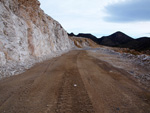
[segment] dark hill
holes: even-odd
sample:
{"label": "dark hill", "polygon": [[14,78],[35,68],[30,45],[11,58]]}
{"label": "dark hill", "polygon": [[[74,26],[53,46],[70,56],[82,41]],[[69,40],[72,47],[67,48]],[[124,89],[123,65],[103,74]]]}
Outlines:
{"label": "dark hill", "polygon": [[68,32],[68,36],[77,36],[73,33],[71,33],[69,34]]}
{"label": "dark hill", "polygon": [[137,50],[138,51],[150,50],[150,38],[146,37],[138,38],[139,39],[134,39],[127,35],[121,32],[117,32],[113,34],[108,36],[103,36],[103,37],[99,39],[99,44],[107,46],[116,47],[128,48]]}
{"label": "dark hill", "polygon": [[146,37],[141,37],[143,38],[139,38],[129,42],[121,46],[126,47],[132,49],[138,50],[139,51],[150,50],[150,38]]}
{"label": "dark hill", "polygon": [[131,37],[127,35],[126,34],[119,31],[117,32],[116,32],[108,36],[104,36],[100,38],[95,37],[94,35],[90,34],[79,33],[78,35],[74,35],[73,33],[67,35],[71,36],[80,37],[88,38],[92,40],[98,44],[106,46],[115,47],[127,48],[134,49],[138,51],[141,51],[150,50],[150,38],[146,37],[138,38],[139,39],[134,39]]}
{"label": "dark hill", "polygon": [[98,44],[99,44],[99,39],[93,35],[89,33],[83,34],[85,33],[80,33],[77,35],[73,34],[75,33],[71,33],[67,35],[71,36],[80,37],[88,38],[92,40]]}
{"label": "dark hill", "polygon": [[122,45],[134,40],[134,39],[125,34],[121,32],[117,32],[108,36],[103,36],[103,37],[99,39],[99,44],[107,46],[118,47],[122,46]]}

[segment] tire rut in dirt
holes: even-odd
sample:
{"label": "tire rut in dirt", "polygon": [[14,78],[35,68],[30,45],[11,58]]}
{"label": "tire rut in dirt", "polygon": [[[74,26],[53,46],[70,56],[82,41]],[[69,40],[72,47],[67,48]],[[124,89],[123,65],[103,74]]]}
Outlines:
{"label": "tire rut in dirt", "polygon": [[78,72],[74,70],[70,70],[70,71],[65,73],[63,77],[61,86],[59,90],[58,98],[56,108],[56,113],[95,113],[93,109],[93,107],[90,99],[86,90],[83,82]]}

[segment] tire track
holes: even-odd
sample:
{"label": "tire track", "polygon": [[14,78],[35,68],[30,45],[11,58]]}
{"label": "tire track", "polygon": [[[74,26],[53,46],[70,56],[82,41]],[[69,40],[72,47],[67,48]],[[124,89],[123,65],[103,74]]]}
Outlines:
{"label": "tire track", "polygon": [[86,90],[83,82],[76,66],[78,65],[76,65],[74,66],[68,70],[67,68],[67,70],[63,76],[61,86],[58,92],[58,97],[56,107],[55,109],[56,113],[95,113],[93,107],[92,103]]}

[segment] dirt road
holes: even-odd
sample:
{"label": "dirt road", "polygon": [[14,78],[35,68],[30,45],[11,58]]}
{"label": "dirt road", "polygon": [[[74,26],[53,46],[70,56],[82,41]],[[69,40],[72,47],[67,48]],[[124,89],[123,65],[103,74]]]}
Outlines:
{"label": "dirt road", "polygon": [[0,113],[150,113],[150,93],[139,87],[137,83],[131,80],[125,75],[129,74],[123,70],[115,68],[110,64],[103,61],[97,59],[91,56],[85,51],[79,51],[72,51],[59,57],[51,59],[51,60],[38,64],[29,70],[22,74],[0,80]]}

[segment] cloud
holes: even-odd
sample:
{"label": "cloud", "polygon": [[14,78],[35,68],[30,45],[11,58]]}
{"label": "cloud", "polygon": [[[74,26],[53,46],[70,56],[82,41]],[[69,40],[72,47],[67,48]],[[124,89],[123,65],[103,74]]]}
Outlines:
{"label": "cloud", "polygon": [[[111,17],[111,14],[113,13],[109,13],[109,7],[112,7],[112,5],[107,5],[110,4],[115,4],[114,7],[116,7],[116,4],[114,3],[121,4],[129,4],[134,3],[134,1],[138,2],[139,0],[113,0],[39,0],[41,3],[41,7],[45,12],[45,13],[49,15],[53,18],[57,20],[65,29],[68,33],[73,32],[77,34],[80,33],[91,33],[96,36],[99,37],[106,35],[112,34],[114,32],[118,31],[122,31],[126,33],[131,36],[136,37],[140,37],[144,35],[145,37],[145,35],[150,37],[150,34],[145,34],[150,32],[150,21],[126,23],[121,23],[121,21],[126,21],[128,20],[123,18],[128,17],[128,16],[121,17],[124,19],[125,20],[119,20],[120,22],[117,21],[117,23],[112,22],[104,21],[103,17],[107,15],[105,14],[110,14]],[[117,10],[122,10],[123,5],[117,5],[121,7],[118,9],[117,7]],[[104,10],[105,7],[108,12],[106,13]],[[134,6],[134,8],[138,8],[140,6]],[[110,19],[110,17],[109,18],[110,20],[116,21],[116,20]],[[145,3],[145,0],[142,1]],[[130,8],[126,8],[124,9],[128,9]],[[119,16],[121,15],[123,14],[119,14]],[[147,17],[149,14],[148,12]],[[148,5],[150,4],[148,3],[147,3]]]}
{"label": "cloud", "polygon": [[150,21],[150,0],[125,0],[127,1],[119,2],[118,2],[114,4],[110,4],[105,7],[105,10],[108,15],[104,17],[105,22],[106,21],[113,22],[129,22],[146,21]]}

